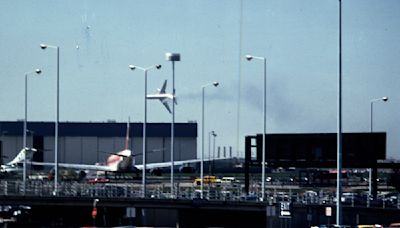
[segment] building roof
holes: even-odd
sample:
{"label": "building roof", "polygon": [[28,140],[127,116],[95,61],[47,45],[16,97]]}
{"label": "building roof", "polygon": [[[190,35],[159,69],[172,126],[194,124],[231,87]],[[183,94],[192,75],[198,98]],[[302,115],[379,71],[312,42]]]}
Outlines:
{"label": "building roof", "polygon": [[[126,134],[127,123],[101,122],[59,122],[59,136],[86,136],[109,137],[124,137]],[[27,127],[29,131],[33,132],[34,135],[39,136],[54,136],[54,122],[28,122]],[[170,137],[171,133],[171,123],[147,123],[147,137]],[[10,135],[15,136],[22,135],[23,131],[23,121],[0,121],[0,135]],[[197,137],[197,123],[175,123],[175,137]],[[130,137],[142,137],[143,123],[130,123]]]}

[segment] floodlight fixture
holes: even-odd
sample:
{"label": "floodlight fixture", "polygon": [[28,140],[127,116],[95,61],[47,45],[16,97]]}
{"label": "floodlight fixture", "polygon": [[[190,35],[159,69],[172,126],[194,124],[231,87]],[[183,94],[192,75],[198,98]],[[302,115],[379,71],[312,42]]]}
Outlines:
{"label": "floodlight fixture", "polygon": [[180,61],[180,54],[178,53],[166,53],[166,60],[169,61],[174,61],[172,62],[176,61]]}
{"label": "floodlight fixture", "polygon": [[253,56],[249,55],[247,55],[245,56],[246,60],[251,61],[253,58]]}

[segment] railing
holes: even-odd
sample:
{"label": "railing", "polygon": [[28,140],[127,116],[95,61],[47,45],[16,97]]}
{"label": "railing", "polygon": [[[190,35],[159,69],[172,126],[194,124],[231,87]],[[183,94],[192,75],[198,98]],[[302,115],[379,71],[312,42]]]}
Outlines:
{"label": "railing", "polygon": [[[98,183],[94,184],[75,182],[60,182],[58,186],[59,191],[55,195],[53,191],[54,187],[53,182],[47,181],[28,181],[25,189],[22,181],[8,181],[4,180],[0,182],[0,195],[7,196],[30,196],[45,197],[54,196],[92,198],[141,198],[141,185],[137,183]],[[265,204],[272,205],[281,202],[286,202],[297,203],[307,205],[334,205],[336,202],[335,193],[321,190],[319,192],[309,191],[302,192],[289,190],[289,192],[278,192],[276,189],[272,190],[267,189],[265,193]],[[243,191],[243,186],[239,184],[228,186],[214,186],[206,185],[204,188],[204,198],[208,200],[231,201],[254,201],[258,202],[261,197],[260,188],[253,188],[254,192],[246,195]],[[176,185],[174,187],[175,196],[171,196],[170,191],[170,186],[162,184],[150,184],[147,188],[147,194],[146,198],[153,199],[196,199],[200,198],[200,191],[197,186],[189,185],[184,186]],[[353,195],[346,195],[341,199],[343,204],[347,206],[360,207],[391,208],[400,209],[400,195],[392,195],[391,197],[373,200],[366,198],[361,198],[355,194]]]}

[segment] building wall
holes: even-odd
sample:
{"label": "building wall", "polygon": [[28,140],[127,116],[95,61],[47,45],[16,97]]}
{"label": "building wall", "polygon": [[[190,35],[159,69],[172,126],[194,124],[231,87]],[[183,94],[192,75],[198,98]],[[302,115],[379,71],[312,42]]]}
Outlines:
{"label": "building wall", "polygon": [[[70,123],[68,122],[59,124],[58,151],[58,162],[70,163],[93,164],[99,162],[104,163],[109,155],[117,153],[125,148],[126,123]],[[147,162],[149,163],[170,161],[171,142],[170,133],[170,123],[148,123],[147,140]],[[183,160],[196,158],[197,138],[197,124],[193,123],[176,123],[174,160]],[[2,154],[4,163],[10,161],[19,153],[23,146],[23,139],[22,135],[23,129],[23,123],[20,121],[14,122],[0,121],[0,141],[2,141]],[[43,162],[54,162],[54,123],[46,122],[29,122],[28,129],[35,134],[35,145],[42,148],[37,148],[40,152],[35,155],[40,156],[43,154]],[[129,146],[135,156],[136,164],[142,164],[142,152],[143,146],[142,129],[143,123],[133,123],[129,129],[129,133],[130,137]],[[32,135],[27,135],[27,146],[32,148],[34,143]],[[37,143],[43,141],[43,143]]]}
{"label": "building wall", "polygon": [[48,136],[49,137],[44,137],[44,143],[43,160],[45,162],[49,162],[54,161],[54,137]]}
{"label": "building wall", "polygon": [[98,155],[98,146],[97,137],[86,137],[83,140],[81,136],[81,149],[82,157],[81,155],[82,161],[80,162],[87,164],[93,164],[97,162],[100,162]]}
{"label": "building wall", "polygon": [[22,148],[22,139],[21,137],[3,136],[1,137],[2,141],[2,152],[3,160],[5,163],[10,161],[13,159],[13,155],[15,156]]}
{"label": "building wall", "polygon": [[[59,137],[59,154],[58,156],[59,162],[71,163],[92,164],[99,162],[105,162],[107,157],[124,149],[125,145],[125,137],[74,137],[68,136],[66,137]],[[170,161],[171,141],[170,137],[156,137],[147,139],[147,162],[149,163]],[[196,138],[175,137],[175,147],[174,160],[184,160],[196,158]],[[2,149],[5,163],[13,159],[22,148],[22,138],[17,136],[2,136],[0,139],[2,142]],[[54,137],[50,136],[45,136],[44,141],[43,162],[54,162]],[[137,164],[142,164],[142,138],[136,138],[130,141],[129,145],[134,154],[138,154],[135,158]],[[29,137],[27,141],[28,147],[32,147],[32,139]]]}

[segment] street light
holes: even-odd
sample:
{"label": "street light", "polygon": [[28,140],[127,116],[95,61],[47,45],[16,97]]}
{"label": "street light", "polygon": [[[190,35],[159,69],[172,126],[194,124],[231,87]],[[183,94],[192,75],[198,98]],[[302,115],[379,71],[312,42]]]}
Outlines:
{"label": "street light", "polygon": [[146,133],[147,113],[147,97],[146,99],[147,93],[147,72],[152,69],[160,69],[162,65],[154,65],[147,68],[143,68],[138,66],[132,65],[127,66],[132,70],[138,69],[144,71],[145,76],[144,81],[145,81],[144,88],[145,86],[144,95],[144,113],[143,134],[143,143],[142,158],[143,158],[142,162],[143,166],[142,175],[142,197],[145,198],[146,196],[146,154],[147,140]]}
{"label": "street light", "polygon": [[[208,135],[208,160],[209,172],[210,176],[212,172],[211,171],[211,163],[213,160],[211,158],[211,136],[216,136],[215,132],[214,131],[210,131]],[[215,137],[214,140],[215,142]]]}
{"label": "street light", "polygon": [[215,146],[216,138],[217,134],[213,131],[212,130],[213,142],[213,148],[212,163],[212,174],[214,174],[214,170],[215,154]]}
{"label": "street light", "polygon": [[[171,193],[172,198],[174,195],[174,184],[173,186],[174,178],[174,169],[173,171],[174,165],[174,139],[175,135],[174,134],[175,114],[175,103],[173,99],[172,106],[172,111],[171,130],[171,173],[170,177]],[[171,61],[172,63],[172,98],[175,99],[175,63],[176,61],[180,61],[180,54],[178,53],[166,53],[165,55],[167,61]]]}
{"label": "street light", "polygon": [[266,140],[266,99],[267,101],[266,88],[267,83],[266,74],[266,58],[264,57],[260,57],[248,55],[245,56],[246,60],[250,61],[254,59],[262,60],[264,64],[264,84],[263,109],[263,130],[262,149],[262,187],[261,185],[262,190],[261,193],[262,195],[260,200],[264,202],[265,192],[265,160]]}
{"label": "street light", "polygon": [[[380,97],[382,98],[378,98],[370,100],[370,132],[372,136],[373,130],[373,103],[375,102],[382,101],[387,102],[389,98],[387,97]],[[373,191],[372,190],[372,168],[369,168],[369,196],[375,197],[375,195]]]}
{"label": "street light", "polygon": [[25,107],[24,105],[25,113],[23,131],[23,144],[24,156],[23,175],[23,180],[24,190],[25,192],[26,184],[26,165],[27,165],[26,161],[27,143],[27,118],[28,114],[27,112],[28,94],[28,75],[33,74],[31,73],[36,73],[37,75],[41,74],[42,71],[40,69],[36,69],[36,70],[28,72],[25,73]]}
{"label": "street light", "polygon": [[341,201],[342,193],[342,2],[343,1],[339,0],[339,19],[338,24],[339,29],[338,34],[338,81],[337,112],[337,164],[336,197],[336,225],[342,225],[342,205]]}
{"label": "street light", "polygon": [[212,85],[215,87],[216,87],[220,84],[217,82],[211,82],[213,83],[209,83],[202,86],[202,143],[201,162],[201,169],[200,167],[201,175],[201,191],[200,198],[203,199],[203,189],[204,185],[203,182],[204,182],[203,178],[204,174],[204,141],[204,127],[205,123],[204,118],[204,100],[205,88]]}
{"label": "street light", "polygon": [[55,130],[55,147],[54,154],[55,160],[54,164],[55,168],[54,187],[54,191],[53,194],[56,195],[58,194],[58,144],[58,134],[59,114],[59,58],[60,48],[57,46],[50,45],[44,44],[40,44],[40,48],[44,50],[48,48],[51,48],[56,49],[57,55],[57,70],[56,89],[56,111]]}

